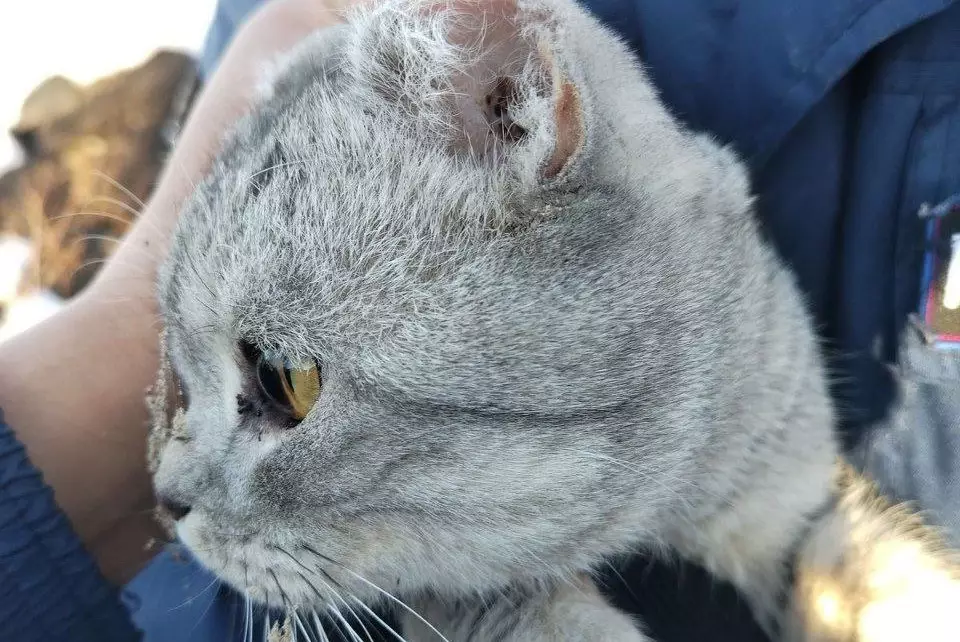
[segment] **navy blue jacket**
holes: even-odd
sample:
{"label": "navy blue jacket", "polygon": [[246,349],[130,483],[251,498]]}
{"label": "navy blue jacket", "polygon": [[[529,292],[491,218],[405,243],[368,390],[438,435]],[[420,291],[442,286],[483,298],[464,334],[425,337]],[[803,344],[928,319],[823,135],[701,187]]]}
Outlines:
{"label": "navy blue jacket", "polygon": [[710,131],[739,150],[752,171],[760,216],[776,247],[794,269],[823,336],[847,433],[852,439],[883,413],[892,396],[889,370],[873,354],[878,341],[883,359],[893,360],[905,317],[917,308],[924,232],[916,213],[923,202],[938,203],[960,189],[960,10],[952,0],[663,0],[589,0],[597,15],[628,36],[672,110],[694,128]]}
{"label": "navy blue jacket", "polygon": [[[960,190],[960,3],[947,0],[586,0],[586,4],[632,44],[675,113],[695,128],[712,132],[739,150],[752,171],[763,228],[796,273],[819,328],[836,380],[835,389],[847,435],[853,441],[890,403],[892,383],[883,362],[895,359],[898,336],[908,313],[917,308],[924,232],[916,214],[923,202],[935,203]],[[133,639],[129,623],[57,512],[8,431],[0,431],[0,640],[74,642]],[[698,568],[685,571],[681,582],[674,570],[643,560],[630,562],[621,571],[631,586],[609,586],[617,602],[642,614],[659,641],[716,638],[725,633],[731,641],[761,638],[728,589],[715,587]],[[229,639],[231,595],[214,591],[196,605],[181,603],[197,591],[197,569],[180,570],[164,557],[131,585],[141,604],[134,617],[153,641]],[[257,0],[222,0],[207,42],[204,63],[208,74],[238,24]],[[26,613],[34,626],[41,617],[56,625],[22,627]]]}
{"label": "navy blue jacket", "polygon": [[92,559],[87,555],[64,515],[57,508],[52,493],[43,483],[39,474],[29,462],[24,451],[0,416],[0,640],[14,642],[48,641],[55,642],[124,642],[135,638],[136,633],[116,591],[105,582]]}

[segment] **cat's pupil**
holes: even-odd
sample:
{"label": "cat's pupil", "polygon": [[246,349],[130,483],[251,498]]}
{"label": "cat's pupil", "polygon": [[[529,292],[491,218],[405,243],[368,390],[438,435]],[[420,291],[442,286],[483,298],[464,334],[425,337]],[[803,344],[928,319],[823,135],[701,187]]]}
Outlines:
{"label": "cat's pupil", "polygon": [[283,376],[282,371],[278,371],[276,365],[266,359],[261,357],[257,365],[257,370],[256,374],[258,383],[261,391],[270,401],[279,406],[285,406],[285,400]]}
{"label": "cat's pupil", "polygon": [[257,365],[257,378],[260,389],[268,401],[295,421],[300,421],[307,415],[319,396],[320,388],[320,378],[319,369],[316,363],[305,365],[295,365],[282,356],[271,353],[262,353]]}
{"label": "cat's pupil", "polygon": [[299,422],[309,413],[319,396],[321,385],[320,368],[318,363],[295,364],[281,354],[261,351],[251,343],[242,340],[238,346],[244,358],[253,368],[258,388],[263,401],[295,423]]}

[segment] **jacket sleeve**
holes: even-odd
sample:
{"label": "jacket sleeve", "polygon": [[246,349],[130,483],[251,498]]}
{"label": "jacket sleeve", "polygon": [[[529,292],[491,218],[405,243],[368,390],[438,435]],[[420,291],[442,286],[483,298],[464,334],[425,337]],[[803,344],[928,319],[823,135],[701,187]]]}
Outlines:
{"label": "jacket sleeve", "polygon": [[129,642],[141,639],[119,598],[118,592],[103,578],[93,559],[86,551],[65,516],[55,503],[51,489],[47,486],[0,413],[0,640],[22,642]]}

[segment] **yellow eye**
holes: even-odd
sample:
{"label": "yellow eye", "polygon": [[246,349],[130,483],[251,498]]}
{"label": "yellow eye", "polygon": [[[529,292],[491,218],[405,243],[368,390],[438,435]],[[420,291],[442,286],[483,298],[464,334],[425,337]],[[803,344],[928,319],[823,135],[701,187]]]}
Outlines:
{"label": "yellow eye", "polygon": [[320,370],[316,363],[300,365],[291,364],[287,359],[274,353],[262,353],[257,362],[257,378],[262,393],[279,409],[297,421],[303,420],[318,399],[321,387]]}

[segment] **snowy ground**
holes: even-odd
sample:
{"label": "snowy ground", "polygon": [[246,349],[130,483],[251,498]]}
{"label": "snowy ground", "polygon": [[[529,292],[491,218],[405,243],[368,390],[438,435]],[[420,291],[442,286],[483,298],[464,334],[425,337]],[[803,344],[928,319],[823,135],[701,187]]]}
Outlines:
{"label": "snowy ground", "polygon": [[[80,83],[86,83],[143,61],[158,48],[175,48],[195,52],[200,49],[215,6],[215,0],[164,0],[160,1],[102,0],[5,0],[0,5],[0,172],[19,162],[16,148],[6,132],[18,119],[21,104],[30,91],[50,75],[62,75]],[[0,302],[7,305],[6,321],[0,327],[0,340],[32,324],[55,309],[58,303],[48,295],[41,293],[11,301],[8,294],[10,285],[18,280],[20,267],[24,262],[25,245],[14,239],[0,239]]]}

